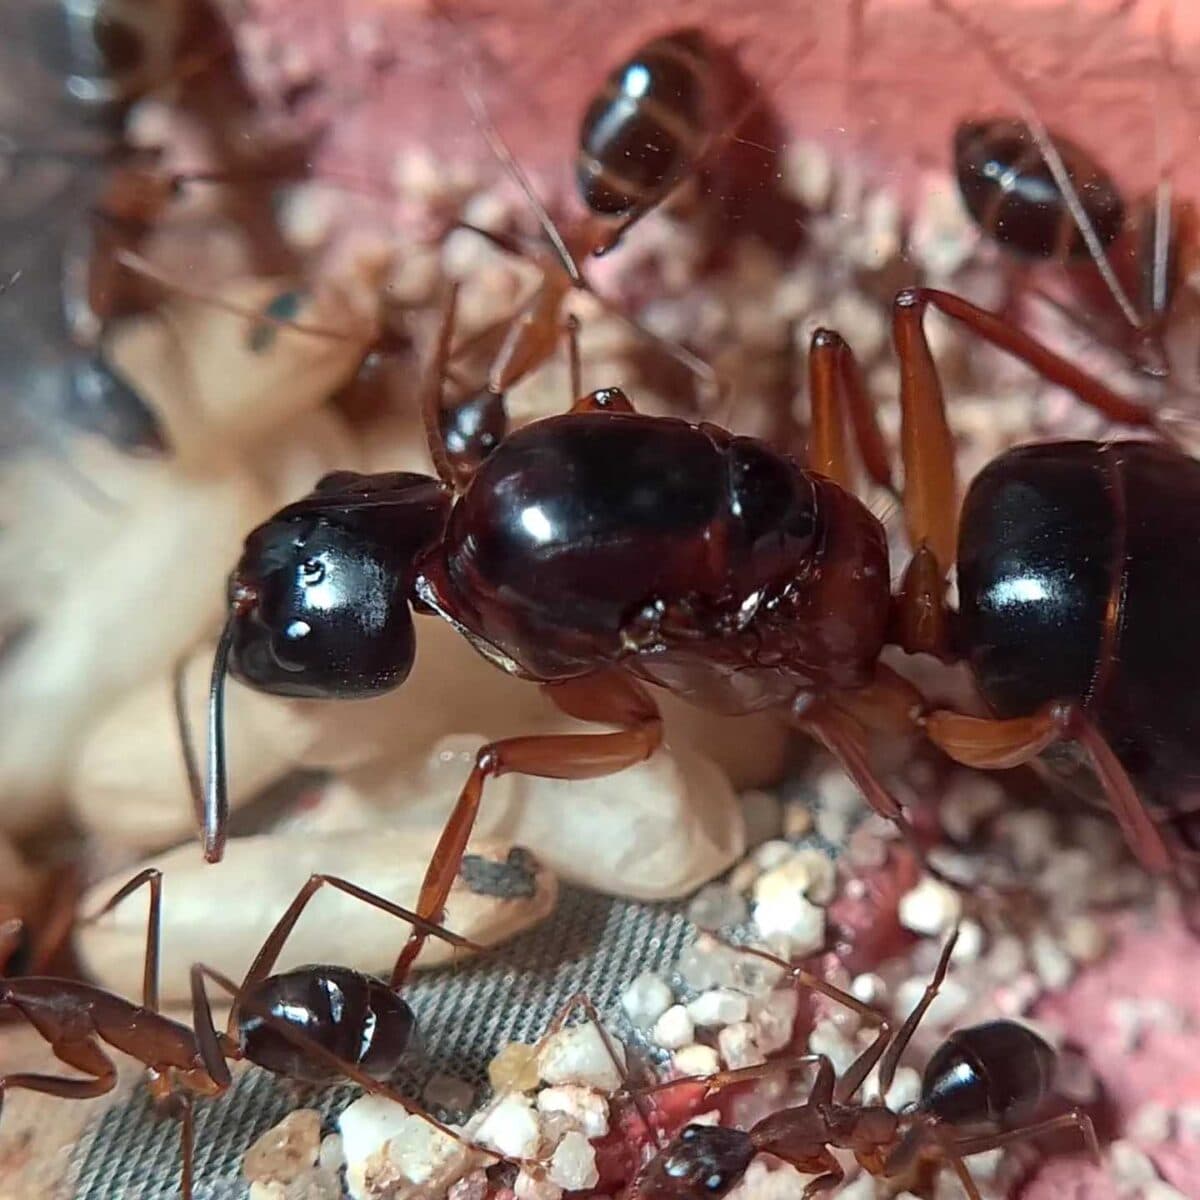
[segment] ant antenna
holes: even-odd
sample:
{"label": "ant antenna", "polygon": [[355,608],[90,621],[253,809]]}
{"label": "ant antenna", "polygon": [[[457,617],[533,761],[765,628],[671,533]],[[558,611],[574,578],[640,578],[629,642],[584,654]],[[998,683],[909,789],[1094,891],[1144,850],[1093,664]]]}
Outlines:
{"label": "ant antenna", "polygon": [[225,684],[236,621],[248,599],[236,600],[218,641],[214,655],[208,702],[207,776],[203,799],[203,836],[204,858],[211,863],[219,862],[223,855],[227,832],[228,808],[227,766],[224,728]]}
{"label": "ant antenna", "polygon": [[574,405],[583,396],[582,385],[582,372],[579,339],[580,325],[579,318],[572,312],[566,319],[566,331],[568,351],[569,375],[571,394],[570,404]]}
{"label": "ant antenna", "polygon": [[548,211],[536,193],[531,182],[493,122],[481,93],[464,71],[459,81],[476,122],[497,159],[525,196],[546,236],[556,252],[573,286],[584,287],[584,280],[579,267]]}
{"label": "ant antenna", "polygon": [[987,32],[946,0],[931,0],[933,7],[948,17],[973,39],[976,46],[1011,90],[1033,139],[1062,195],[1076,227],[1081,236],[1097,270],[1125,319],[1133,329],[1141,329],[1143,323],[1116,275],[1068,172],[1061,156],[1029,95],[1027,85],[996,48]]}

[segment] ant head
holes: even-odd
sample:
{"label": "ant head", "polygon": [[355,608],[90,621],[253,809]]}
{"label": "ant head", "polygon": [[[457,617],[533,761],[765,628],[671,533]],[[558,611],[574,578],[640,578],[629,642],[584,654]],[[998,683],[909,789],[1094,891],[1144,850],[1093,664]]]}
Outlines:
{"label": "ant head", "polygon": [[310,495],[283,509],[250,534],[229,583],[230,614],[215,653],[209,699],[208,778],[203,800],[205,857],[218,862],[223,852],[228,805],[224,741],[224,680],[227,670],[257,690],[288,696],[332,698],[364,698],[398,686],[407,676],[414,660],[415,640],[409,598],[417,558],[439,539],[450,509],[451,490],[427,476],[405,473],[369,475],[341,472],[324,477]]}
{"label": "ant head", "polygon": [[635,1190],[635,1195],[645,1197],[686,1195],[722,1197],[740,1181],[756,1153],[755,1145],[749,1134],[741,1130],[725,1127],[692,1124],[685,1127],[658,1157],[648,1165]]}
{"label": "ant head", "polygon": [[231,627],[230,668],[235,676],[259,690],[290,696],[337,698],[366,697],[394,688],[405,680],[414,660],[415,640],[408,597],[416,556],[438,538],[448,509],[447,491],[425,476],[398,474],[365,477],[340,472],[321,481],[312,495],[284,509],[249,535],[241,559],[230,580]]}

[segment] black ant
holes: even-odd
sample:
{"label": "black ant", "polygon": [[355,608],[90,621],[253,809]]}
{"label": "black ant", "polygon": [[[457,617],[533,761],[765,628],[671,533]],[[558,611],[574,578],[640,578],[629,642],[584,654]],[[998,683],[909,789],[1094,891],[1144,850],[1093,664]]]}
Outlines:
{"label": "black ant", "polygon": [[659,1090],[685,1083],[707,1083],[707,1094],[787,1069],[813,1065],[817,1072],[805,1103],[766,1115],[749,1130],[694,1124],[685,1127],[639,1172],[630,1193],[645,1200],[704,1200],[723,1196],[740,1181],[757,1153],[766,1153],[814,1177],[802,1190],[802,1200],[835,1190],[844,1180],[844,1170],[829,1148],[849,1149],[867,1174],[884,1179],[902,1178],[922,1163],[951,1166],[970,1200],[981,1198],[964,1160],[975,1154],[1068,1127],[1077,1128],[1097,1162],[1101,1158],[1091,1118],[1075,1110],[1032,1123],[1051,1091],[1056,1057],[1051,1047],[1028,1027],[1009,1020],[997,1020],[955,1031],[931,1054],[922,1077],[920,1097],[913,1106],[897,1114],[882,1103],[854,1099],[878,1064],[878,1095],[886,1097],[901,1057],[943,982],[957,937],[957,930],[944,946],[933,977],[916,1007],[895,1033],[884,1018],[848,994],[765,952],[738,947],[783,967],[797,983],[814,988],[879,1025],[876,1038],[839,1078],[826,1055],[810,1054],[710,1075],[682,1077],[650,1089]]}
{"label": "black ant", "polygon": [[[577,399],[569,412],[510,433],[466,481],[448,460],[438,417],[454,322],[452,295],[420,401],[436,478],[413,474],[334,474],[252,532],[229,582],[229,614],[214,657],[204,815],[204,855],[219,860],[227,831],[222,686],[227,670],[257,689],[294,696],[359,699],[403,684],[416,654],[412,610],[448,621],[497,667],[539,685],[565,714],[616,728],[604,734],[509,738],[482,747],[429,865],[416,910],[429,920],[443,911],[489,777],[511,772],[568,780],[610,774],[649,757],[662,742],[662,721],[649,684],[728,714],[773,708],[829,748],[878,812],[906,827],[901,808],[868,765],[868,729],[915,726],[958,761],[986,769],[1013,767],[1052,749],[1057,767],[1076,770],[1075,747],[1091,765],[1129,844],[1148,868],[1166,873],[1173,860],[1148,804],[1168,817],[1178,806],[1172,784],[1196,770],[1197,727],[1190,667],[1200,656],[1186,590],[1172,584],[1192,546],[1200,465],[1173,448],[1149,443],[1068,443],[1020,448],[1000,456],[975,480],[959,518],[952,438],[922,316],[930,305],[1027,363],[1111,419],[1155,429],[1154,417],[994,315],[946,292],[914,288],[896,296],[892,331],[900,358],[904,508],[914,554],[893,597],[883,527],[850,490],[845,442],[827,426],[844,420],[854,359],[840,336],[818,330],[811,351],[824,392],[813,406],[813,444],[827,448],[822,474],[808,471],[757,439],[735,436],[714,425],[638,415],[620,389],[603,389]],[[996,717],[928,711],[916,689],[878,662],[888,643],[968,662]],[[945,604],[945,576],[957,559],[960,612]],[[417,954],[424,935],[415,932],[406,953]]]}
{"label": "black ant", "polygon": [[[224,1094],[233,1082],[226,1060],[244,1059],[284,1077],[315,1086],[348,1079],[424,1118],[449,1137],[468,1145],[462,1137],[421,1110],[385,1082],[397,1071],[415,1028],[414,1014],[401,994],[408,970],[399,960],[389,982],[344,967],[312,964],[272,975],[273,965],[306,905],[323,886],[331,886],[460,948],[482,950],[476,944],[344,879],[326,875],[311,876],[268,935],[239,986],[201,963],[191,970],[192,1027],[160,1014],[158,990],[162,874],[151,867],[132,877],[89,921],[98,919],[141,887],[149,887],[150,897],[141,1003],[135,1003],[90,984],[50,976],[0,980],[0,1007],[17,1011],[37,1029],[59,1060],[83,1073],[84,1078],[24,1073],[0,1075],[0,1106],[7,1090],[23,1089],[76,1100],[111,1092],[117,1081],[116,1068],[100,1042],[142,1061],[150,1070],[148,1085],[156,1101],[182,1120],[182,1195],[187,1200],[193,1195],[193,1099]],[[234,999],[225,1032],[215,1030],[205,980],[228,992]]]}

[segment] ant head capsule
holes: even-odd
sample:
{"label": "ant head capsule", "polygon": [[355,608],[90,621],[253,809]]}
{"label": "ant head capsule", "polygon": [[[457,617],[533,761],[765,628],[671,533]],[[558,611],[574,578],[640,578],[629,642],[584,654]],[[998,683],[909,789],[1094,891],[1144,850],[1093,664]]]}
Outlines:
{"label": "ant head capsule", "polygon": [[370,696],[397,686],[407,677],[414,659],[415,639],[408,599],[415,558],[439,536],[449,503],[445,488],[424,476],[399,473],[371,476],[342,472],[324,478],[312,494],[282,510],[248,536],[241,559],[230,580],[231,625],[230,668],[235,676],[261,690],[282,695],[337,698]]}
{"label": "ant head capsule", "polygon": [[258,690],[289,696],[335,698],[367,697],[397,686],[407,677],[415,656],[415,640],[409,596],[417,558],[441,536],[450,507],[450,489],[427,476],[405,473],[366,475],[342,471],[323,478],[311,494],[285,508],[250,534],[229,586],[230,613],[215,654],[209,700],[208,779],[204,799],[205,853],[210,862],[221,859],[228,811],[224,739],[224,678],[227,671]]}
{"label": "ant head capsule", "polygon": [[235,614],[229,667],[234,675],[258,689],[286,696],[348,697],[373,695],[402,683],[413,663],[416,642],[406,595],[407,577],[392,570],[388,554],[353,530],[317,515],[270,521],[251,533],[244,555],[230,581],[230,600]]}

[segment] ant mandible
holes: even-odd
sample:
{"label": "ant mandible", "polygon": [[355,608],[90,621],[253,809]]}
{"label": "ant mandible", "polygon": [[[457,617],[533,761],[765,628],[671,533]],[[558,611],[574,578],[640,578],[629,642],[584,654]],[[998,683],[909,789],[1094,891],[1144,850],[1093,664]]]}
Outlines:
{"label": "ant mandible", "polygon": [[[259,690],[294,696],[360,699],[401,685],[416,654],[412,610],[446,619],[493,665],[540,685],[557,708],[577,719],[615,726],[611,733],[507,738],[482,747],[430,861],[416,908],[425,920],[442,914],[489,778],[511,772],[568,780],[608,775],[650,757],[663,740],[662,720],[648,684],[664,687],[699,705],[731,714],[774,708],[831,751],[878,812],[907,828],[900,806],[869,767],[867,729],[917,727],[958,761],[985,768],[1014,767],[1055,746],[1076,745],[1090,763],[1132,849],[1152,871],[1169,871],[1172,856],[1128,774],[1135,771],[1158,802],[1161,784],[1196,761],[1191,707],[1165,711],[1158,699],[1188,661],[1164,634],[1164,620],[1192,631],[1184,589],[1156,586],[1181,553],[1182,529],[1161,541],[1155,532],[1195,520],[1184,495],[1200,495],[1200,465],[1175,450],[1145,443],[1070,443],[1010,450],[975,481],[959,527],[953,446],[938,377],[921,323],[929,304],[1018,357],[1112,419],[1153,428],[1153,416],[985,310],[947,293],[914,288],[895,299],[892,328],[900,359],[904,504],[913,555],[893,598],[883,526],[851,492],[842,418],[859,394],[851,351],[838,335],[819,330],[811,348],[814,462],[807,471],[763,442],[710,425],[640,415],[617,388],[578,398],[566,414],[537,421],[508,436],[465,483],[448,461],[437,418],[455,316],[452,293],[420,404],[437,475],[336,473],[252,532],[229,582],[229,615],[213,658],[203,850],[211,862],[221,857],[228,822],[222,711],[226,671]],[[878,661],[888,643],[969,662],[998,719],[926,711],[919,693]],[[946,607],[946,576],[958,553],[961,613]],[[1085,622],[1077,639],[1062,636],[1071,620]],[[425,936],[415,931],[405,954],[415,957]]]}
{"label": "ant mandible", "polygon": [[[91,984],[55,977],[0,978],[0,1009],[10,1005],[34,1026],[59,1060],[83,1073],[86,1078],[20,1073],[0,1076],[0,1107],[7,1090],[24,1089],[70,1099],[83,1099],[110,1092],[117,1083],[116,1067],[100,1042],[132,1056],[150,1068],[148,1084],[155,1101],[182,1121],[182,1195],[187,1200],[193,1195],[193,1099],[222,1095],[233,1083],[226,1060],[244,1059],[284,1077],[315,1086],[348,1079],[403,1106],[455,1140],[477,1148],[421,1110],[385,1082],[396,1072],[416,1024],[413,1012],[401,995],[408,964],[398,961],[389,982],[340,966],[310,965],[271,974],[279,953],[309,901],[328,885],[463,949],[482,950],[476,944],[344,879],[323,874],[310,877],[268,935],[240,985],[200,963],[191,971],[192,1027],[159,1012],[159,951],[162,877],[156,868],[140,871],[87,921],[95,921],[143,886],[150,894],[141,1004],[137,1004]],[[234,999],[225,1032],[215,1030],[205,980],[226,990]]]}
{"label": "ant mandible", "polygon": [[757,1153],[766,1153],[814,1177],[803,1189],[802,1200],[810,1200],[841,1185],[845,1172],[829,1148],[848,1149],[869,1175],[887,1179],[902,1177],[924,1160],[951,1166],[970,1200],[980,1200],[980,1193],[963,1160],[971,1155],[1068,1127],[1078,1128],[1096,1161],[1101,1158],[1091,1118],[1075,1110],[1030,1124],[1050,1092],[1056,1057],[1051,1047],[1029,1028],[1011,1020],[996,1020],[953,1032],[932,1054],[924,1071],[919,1099],[912,1108],[896,1114],[881,1102],[856,1102],[856,1095],[878,1063],[878,1096],[886,1096],[902,1055],[942,984],[957,937],[956,930],[944,946],[932,979],[916,1007],[894,1034],[887,1020],[848,994],[763,951],[737,946],[785,969],[796,983],[813,988],[878,1024],[878,1035],[839,1079],[827,1055],[807,1054],[706,1076],[685,1076],[648,1089],[654,1091],[687,1083],[706,1082],[708,1094],[781,1071],[815,1065],[816,1075],[805,1103],[769,1114],[747,1131],[722,1126],[688,1125],[639,1172],[630,1193],[645,1200],[705,1200],[723,1196],[739,1182]]}

